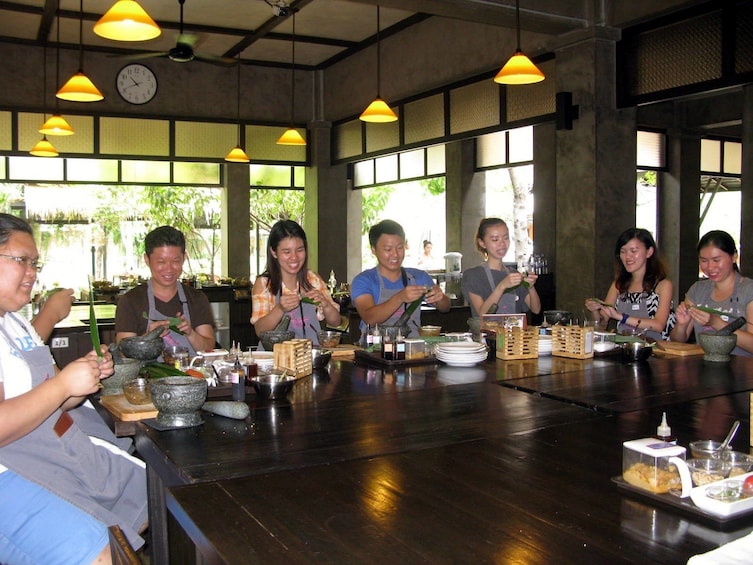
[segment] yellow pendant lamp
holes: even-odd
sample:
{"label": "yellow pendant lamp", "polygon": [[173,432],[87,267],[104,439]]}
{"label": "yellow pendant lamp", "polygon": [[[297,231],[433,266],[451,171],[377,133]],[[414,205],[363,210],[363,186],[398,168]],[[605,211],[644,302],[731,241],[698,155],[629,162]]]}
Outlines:
{"label": "yellow pendant lamp", "polygon": [[522,51],[520,45],[520,25],[519,0],[516,0],[516,20],[517,42],[517,48],[515,52],[494,78],[495,82],[502,84],[514,85],[531,84],[545,80],[545,75]]}
{"label": "yellow pendant lamp", "polygon": [[359,119],[366,122],[375,123],[387,123],[396,121],[398,118],[394,111],[389,106],[380,96],[381,76],[380,48],[380,8],[377,4],[377,97],[369,105],[360,116]]}
{"label": "yellow pendant lamp", "polygon": [[140,5],[135,0],[117,0],[115,4],[102,16],[94,26],[93,30],[98,36],[117,41],[145,41],[158,37],[161,33],[161,29]]}
{"label": "yellow pendant lamp", "polygon": [[246,153],[242,145],[242,125],[240,119],[240,53],[238,54],[237,71],[237,109],[238,131],[238,144],[225,156],[224,161],[240,163],[247,163],[251,160]]}
{"label": "yellow pendant lamp", "polygon": [[58,157],[59,155],[58,151],[54,147],[48,140],[46,136],[43,136],[41,140],[30,150],[30,154],[34,156],[43,157]]}
{"label": "yellow pendant lamp", "polygon": [[80,0],[79,45],[80,50],[79,59],[79,69],[60,89],[56,95],[60,99],[77,102],[91,102],[103,100],[104,96],[87,76],[83,73],[83,39],[82,35],[83,21],[83,0]]}
{"label": "yellow pendant lamp", "polygon": [[53,114],[42,126],[38,131],[44,135],[59,136],[66,136],[73,135],[75,132],[68,122],[59,114]]}
{"label": "yellow pendant lamp", "polygon": [[295,12],[293,12],[292,23],[292,36],[291,91],[291,110],[290,125],[280,137],[276,143],[280,145],[305,146],[306,142],[299,132],[293,127],[295,104],[295,36]]}

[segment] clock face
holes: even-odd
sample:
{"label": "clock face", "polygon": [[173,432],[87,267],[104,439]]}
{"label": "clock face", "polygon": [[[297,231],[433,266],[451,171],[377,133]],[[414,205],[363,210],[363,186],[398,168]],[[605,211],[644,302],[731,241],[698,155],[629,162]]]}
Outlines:
{"label": "clock face", "polygon": [[152,71],[146,66],[139,64],[129,64],[122,68],[119,72],[117,76],[116,86],[119,93],[123,99],[132,104],[144,104],[150,101],[156,95],[157,89],[157,82],[156,77]]}

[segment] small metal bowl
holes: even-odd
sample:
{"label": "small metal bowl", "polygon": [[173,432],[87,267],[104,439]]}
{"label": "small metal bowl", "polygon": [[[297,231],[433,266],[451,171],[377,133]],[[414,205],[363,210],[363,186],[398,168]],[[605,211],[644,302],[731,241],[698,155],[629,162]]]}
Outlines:
{"label": "small metal bowl", "polygon": [[318,369],[323,368],[328,364],[331,359],[332,355],[332,351],[331,350],[318,347],[312,347],[312,365],[314,369]]}
{"label": "small metal bowl", "polygon": [[699,440],[688,443],[692,457],[700,459],[719,458],[723,455],[720,450],[721,442],[710,440]]}
{"label": "small metal bowl", "polygon": [[632,363],[645,361],[651,356],[653,348],[647,342],[641,341],[637,341],[633,342],[621,343],[621,358],[623,363]]}
{"label": "small metal bowl", "polygon": [[252,385],[254,388],[259,399],[277,400],[286,398],[292,389],[296,381],[294,376],[283,373],[270,373],[265,375],[261,375],[251,378]]}

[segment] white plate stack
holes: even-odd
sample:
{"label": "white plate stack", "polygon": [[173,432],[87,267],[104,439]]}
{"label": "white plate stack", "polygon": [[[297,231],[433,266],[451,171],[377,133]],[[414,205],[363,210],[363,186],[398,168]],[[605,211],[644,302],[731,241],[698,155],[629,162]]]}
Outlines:
{"label": "white plate stack", "polygon": [[538,352],[539,356],[550,356],[552,352],[552,335],[540,335],[538,342]]}
{"label": "white plate stack", "polygon": [[437,343],[435,346],[435,354],[436,358],[451,366],[464,367],[470,367],[486,360],[487,358],[487,349],[485,345],[479,343],[462,341],[464,342],[453,342]]}

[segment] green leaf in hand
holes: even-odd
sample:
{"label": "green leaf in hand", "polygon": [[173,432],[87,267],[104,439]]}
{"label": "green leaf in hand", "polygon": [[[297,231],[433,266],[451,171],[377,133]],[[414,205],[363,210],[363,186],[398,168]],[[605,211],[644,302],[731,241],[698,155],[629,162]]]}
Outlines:
{"label": "green leaf in hand", "polygon": [[300,298],[301,302],[312,305],[319,306],[320,303],[317,301],[315,301],[308,297],[302,295]]}
{"label": "green leaf in hand", "polygon": [[691,308],[695,308],[704,312],[721,317],[724,316],[731,316],[731,314],[727,313],[701,305],[690,305]]}
{"label": "green leaf in hand", "polygon": [[97,320],[94,308],[94,296],[91,277],[89,277],[89,324],[92,346],[97,355],[98,359],[102,360],[103,356],[101,350],[101,346]]}
{"label": "green leaf in hand", "polygon": [[[169,329],[181,335],[186,335],[182,331],[178,329],[178,327],[182,321],[180,317],[170,317],[166,319],[169,321]],[[146,312],[142,312],[142,317],[150,321],[150,318]]]}

